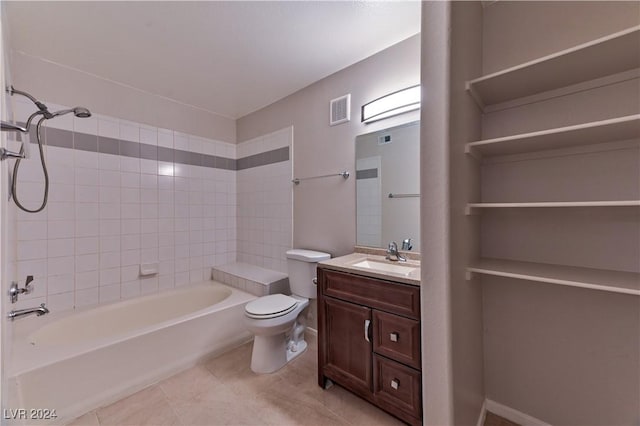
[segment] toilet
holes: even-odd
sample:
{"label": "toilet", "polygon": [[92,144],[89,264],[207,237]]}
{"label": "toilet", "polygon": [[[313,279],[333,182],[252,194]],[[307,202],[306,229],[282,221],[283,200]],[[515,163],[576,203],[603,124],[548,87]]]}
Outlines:
{"label": "toilet", "polygon": [[286,252],[290,288],[293,295],[275,294],[267,295],[250,302],[245,307],[245,323],[250,331],[255,335],[251,363],[251,370],[257,373],[271,373],[278,370],[306,350],[307,344],[303,337],[306,326],[306,309],[309,305],[309,299],[315,299],[317,290],[315,283],[317,263],[329,259],[330,255],[326,253],[302,249],[294,249]]}

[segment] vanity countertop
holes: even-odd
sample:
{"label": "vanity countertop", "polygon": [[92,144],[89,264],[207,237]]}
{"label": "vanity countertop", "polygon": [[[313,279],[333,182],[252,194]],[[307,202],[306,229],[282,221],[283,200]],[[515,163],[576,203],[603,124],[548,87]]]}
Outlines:
{"label": "vanity countertop", "polygon": [[[330,259],[319,263],[318,266],[322,268],[327,269],[350,273],[354,273],[359,275],[393,281],[418,286],[420,286],[420,261],[408,259],[406,262],[399,262],[386,260],[385,256],[366,253],[356,252],[351,254]],[[391,268],[397,267],[407,267],[407,272],[401,273],[383,270],[387,265]],[[374,267],[364,267],[355,265],[368,261]]]}

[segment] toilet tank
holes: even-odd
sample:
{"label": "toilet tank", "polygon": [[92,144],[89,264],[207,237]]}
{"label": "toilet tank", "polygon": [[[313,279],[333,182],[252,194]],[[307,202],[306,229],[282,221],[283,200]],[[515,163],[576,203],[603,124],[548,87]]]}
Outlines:
{"label": "toilet tank", "polygon": [[292,294],[307,298],[316,299],[316,285],[312,282],[316,277],[316,268],[318,262],[330,259],[330,254],[321,252],[303,249],[294,249],[286,251],[287,259],[287,265],[290,287]]}

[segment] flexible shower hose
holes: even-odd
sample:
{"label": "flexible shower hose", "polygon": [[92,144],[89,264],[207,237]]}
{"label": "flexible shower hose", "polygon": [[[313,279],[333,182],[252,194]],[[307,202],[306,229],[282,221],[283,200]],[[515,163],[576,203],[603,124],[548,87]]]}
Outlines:
{"label": "flexible shower hose", "polygon": [[[41,124],[47,118],[43,117],[38,121],[36,128],[36,137],[39,149],[40,158],[45,180],[45,184],[43,200],[41,206],[34,210],[26,208],[19,200],[17,194],[17,184],[18,170],[22,158],[18,158],[15,163],[12,175],[11,192],[12,197],[16,205],[22,210],[29,213],[37,213],[43,210],[47,206],[49,187],[49,178],[44,155],[41,137]],[[20,154],[24,154],[24,143],[29,143],[25,140],[20,150]]]}

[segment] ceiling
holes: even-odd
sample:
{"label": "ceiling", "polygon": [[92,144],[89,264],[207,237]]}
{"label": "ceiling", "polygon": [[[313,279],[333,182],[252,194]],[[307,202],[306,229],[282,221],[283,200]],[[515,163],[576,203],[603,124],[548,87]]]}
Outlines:
{"label": "ceiling", "polygon": [[308,85],[420,32],[420,1],[379,1],[288,1],[150,2],[17,2],[5,1],[12,50],[51,61],[231,118],[239,118],[270,104]]}

